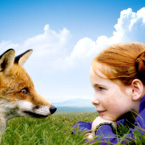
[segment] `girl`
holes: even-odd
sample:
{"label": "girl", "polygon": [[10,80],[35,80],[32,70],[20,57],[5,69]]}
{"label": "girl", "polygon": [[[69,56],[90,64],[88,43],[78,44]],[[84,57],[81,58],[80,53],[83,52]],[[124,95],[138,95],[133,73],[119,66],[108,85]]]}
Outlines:
{"label": "girl", "polygon": [[[74,125],[74,128],[79,127],[79,131],[84,131],[87,136],[88,141],[92,139],[91,143],[100,140],[101,144],[107,144],[107,142],[114,143],[120,142],[121,144],[131,142],[133,143],[135,136],[134,132],[136,131],[141,134],[145,134],[145,45],[141,43],[137,42],[130,43],[113,45],[103,51],[93,60],[90,72],[90,78],[91,84],[94,89],[95,93],[92,102],[92,104],[96,106],[99,115],[92,123],[88,123],[81,121]],[[118,138],[116,134],[121,124],[129,126],[129,133],[125,134],[124,138]],[[90,129],[92,133],[89,136]]]}

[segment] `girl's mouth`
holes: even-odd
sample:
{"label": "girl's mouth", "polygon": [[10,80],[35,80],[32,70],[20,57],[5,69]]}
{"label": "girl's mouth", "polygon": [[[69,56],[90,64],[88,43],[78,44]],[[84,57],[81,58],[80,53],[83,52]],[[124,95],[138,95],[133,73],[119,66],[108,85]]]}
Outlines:
{"label": "girl's mouth", "polygon": [[102,114],[107,111],[105,110],[101,111],[96,111],[100,114]]}

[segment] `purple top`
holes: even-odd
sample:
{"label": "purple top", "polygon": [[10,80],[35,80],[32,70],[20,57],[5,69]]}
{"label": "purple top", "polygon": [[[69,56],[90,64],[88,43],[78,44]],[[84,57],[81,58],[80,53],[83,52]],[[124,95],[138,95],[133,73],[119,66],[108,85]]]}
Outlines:
{"label": "purple top", "polygon": [[[114,131],[113,126],[108,124],[104,124],[99,127],[95,133],[96,137],[93,141],[92,141],[88,143],[92,143],[99,140],[101,145],[109,144],[106,142],[109,142],[113,144],[118,143],[123,144],[131,141],[133,145],[133,141],[135,138],[134,131],[137,130],[137,132],[142,133],[140,134],[145,134],[145,95],[141,101],[139,110],[139,114],[136,118],[134,122],[134,124],[132,128],[129,128],[129,133],[124,135],[123,138],[119,138]],[[93,122],[86,122],[80,121],[72,126],[75,128],[78,128],[79,130],[79,132],[84,131],[91,131],[92,123]],[[126,122],[125,118],[122,119],[118,121],[117,122],[117,127],[121,122],[124,125]],[[75,130],[72,132],[75,133]]]}

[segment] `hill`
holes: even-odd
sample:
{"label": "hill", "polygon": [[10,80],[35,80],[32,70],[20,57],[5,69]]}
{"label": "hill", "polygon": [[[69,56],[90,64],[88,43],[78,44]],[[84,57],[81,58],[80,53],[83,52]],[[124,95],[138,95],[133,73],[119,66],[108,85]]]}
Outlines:
{"label": "hill", "polygon": [[55,105],[58,109],[58,111],[71,112],[89,112],[96,111],[96,108],[92,105],[90,100],[86,99],[81,99],[77,98],[79,99],[73,99],[61,102],[55,103],[52,104]]}

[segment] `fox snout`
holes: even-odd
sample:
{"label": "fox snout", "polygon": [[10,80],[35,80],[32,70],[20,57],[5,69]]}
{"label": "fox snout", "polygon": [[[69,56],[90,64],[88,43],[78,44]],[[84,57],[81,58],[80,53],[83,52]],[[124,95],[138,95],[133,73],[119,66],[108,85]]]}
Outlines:
{"label": "fox snout", "polygon": [[58,109],[54,106],[51,106],[50,109],[50,113],[52,114]]}
{"label": "fox snout", "polygon": [[45,106],[37,106],[33,108],[33,111],[38,114],[43,114],[45,116],[49,116],[47,115],[52,114],[58,109],[56,107],[52,105],[51,107]]}
{"label": "fox snout", "polygon": [[[50,106],[52,107],[46,106],[34,106],[33,108],[32,104],[31,104],[27,102],[20,102],[22,103],[19,102],[21,105],[21,103],[26,104],[24,106],[20,105],[19,109],[20,108],[24,114],[22,115],[24,116],[28,116],[36,118],[44,118],[54,113],[57,109],[55,106]],[[26,105],[27,104],[27,107],[23,107]]]}

